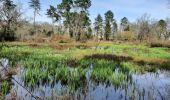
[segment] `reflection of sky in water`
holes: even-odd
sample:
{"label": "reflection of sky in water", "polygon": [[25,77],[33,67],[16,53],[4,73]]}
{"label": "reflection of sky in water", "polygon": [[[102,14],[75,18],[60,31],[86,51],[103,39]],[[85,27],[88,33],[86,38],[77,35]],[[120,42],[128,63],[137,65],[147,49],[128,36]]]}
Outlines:
{"label": "reflection of sky in water", "polygon": [[[99,84],[89,81],[86,86],[79,90],[73,94],[69,94],[69,91],[67,87],[66,86],[62,86],[60,80],[59,82],[55,84],[53,93],[54,95],[58,95],[59,97],[66,96],[70,95],[70,97],[77,98],[77,100],[81,99],[90,100],[125,100],[125,98],[128,100],[134,99],[136,100],[143,99],[148,100],[152,99],[161,100],[162,98],[166,100],[168,100],[169,97],[170,99],[170,73],[166,71],[160,71],[156,73],[136,74],[132,75],[132,78],[134,83],[130,85],[130,81],[127,85],[119,86],[121,87],[117,87],[113,85]],[[35,87],[33,92],[36,96],[43,97],[51,97],[52,93],[52,89],[50,85],[47,85],[43,86]],[[17,91],[18,96],[25,99],[25,100],[30,99],[30,95],[25,93],[27,93],[27,92],[15,83],[14,85],[14,89],[18,90]],[[15,78],[19,80],[20,78],[21,77],[15,76]]]}
{"label": "reflection of sky in water", "polygon": [[168,72],[164,72],[160,71],[156,73],[148,73],[141,75],[133,75],[133,78],[135,82],[136,80],[136,84],[139,89],[140,90],[145,89],[146,91],[144,92],[150,92],[153,94],[149,94],[155,96],[155,100],[156,98],[163,99],[159,97],[161,97],[162,96],[165,100],[168,99],[168,95],[170,94],[170,73]]}

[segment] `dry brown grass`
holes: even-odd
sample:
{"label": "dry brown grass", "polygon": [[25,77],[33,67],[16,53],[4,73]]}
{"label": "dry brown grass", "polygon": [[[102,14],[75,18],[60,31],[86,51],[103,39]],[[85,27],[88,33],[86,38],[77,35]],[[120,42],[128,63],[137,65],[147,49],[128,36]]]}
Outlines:
{"label": "dry brown grass", "polygon": [[150,47],[161,47],[170,48],[170,41],[155,41],[157,42],[152,42],[150,43]]}
{"label": "dry brown grass", "polygon": [[70,38],[68,35],[53,35],[49,41],[49,42],[53,42],[64,43],[70,43],[75,42],[75,40]]}
{"label": "dry brown grass", "polygon": [[67,44],[53,43],[48,43],[48,45],[52,48],[56,50],[56,49],[59,50],[63,50],[68,49],[74,47],[74,44]]}

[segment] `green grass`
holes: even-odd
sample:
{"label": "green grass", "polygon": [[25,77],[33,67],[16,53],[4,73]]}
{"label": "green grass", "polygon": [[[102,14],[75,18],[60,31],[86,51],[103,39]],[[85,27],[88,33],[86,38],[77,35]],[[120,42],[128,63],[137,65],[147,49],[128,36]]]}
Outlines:
{"label": "green grass", "polygon": [[3,93],[0,95],[0,99],[5,99],[5,97],[9,91],[10,87],[8,82],[7,81],[3,81],[2,84],[1,86],[0,84],[0,93]]}
{"label": "green grass", "polygon": [[[103,59],[104,60],[90,59],[85,59],[84,56],[94,54],[108,54],[123,55],[127,55],[133,57],[134,59],[139,58],[146,61],[151,59],[166,60],[170,61],[170,50],[167,48],[149,48],[147,45],[143,44],[138,45],[126,44],[117,44],[105,43],[101,43],[98,47],[96,50],[95,47],[90,47],[83,49],[74,47],[70,49],[59,51],[61,50],[55,50],[51,48],[47,45],[44,45],[40,47],[35,47],[35,48],[28,46],[23,45],[19,46],[0,46],[0,58],[6,58],[10,60],[10,65],[14,66],[15,65],[19,62],[21,62],[21,67],[22,65],[25,69],[23,73],[22,78],[27,86],[34,86],[40,82],[53,84],[51,83],[54,83],[59,80],[64,84],[69,85],[70,89],[74,91],[75,90],[79,87],[85,86],[83,85],[87,82],[85,82],[85,75],[91,63],[93,66],[93,71],[92,69],[91,79],[95,81],[103,82],[107,82],[108,81],[113,84],[121,84],[125,79],[128,74],[131,73],[138,71],[144,71],[144,68],[143,68],[132,62],[126,62],[122,61],[118,62],[112,60],[110,61]],[[69,60],[70,62],[74,64],[67,64]],[[77,63],[76,65],[71,61],[75,61]],[[114,71],[118,68],[118,72]]]}
{"label": "green grass", "polygon": [[90,55],[95,53],[100,54],[111,54],[122,55],[126,55],[131,56],[135,58],[147,59],[151,60],[149,59],[155,59],[170,60],[170,50],[167,48],[151,48],[144,44],[137,44],[139,45],[131,44],[109,44],[111,43],[107,44],[107,43],[105,44],[101,43],[96,50],[95,47],[87,48],[85,49],[73,48],[68,51],[62,52],[65,53],[74,57],[75,56],[80,56],[80,58],[83,58],[79,55],[85,56],[83,55]]}

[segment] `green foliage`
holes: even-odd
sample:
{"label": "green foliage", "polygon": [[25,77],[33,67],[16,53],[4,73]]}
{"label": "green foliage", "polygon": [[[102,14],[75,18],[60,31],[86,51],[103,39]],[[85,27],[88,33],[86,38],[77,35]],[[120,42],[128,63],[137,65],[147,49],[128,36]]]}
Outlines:
{"label": "green foliage", "polygon": [[111,83],[114,85],[121,85],[119,84],[123,83],[124,79],[125,81],[125,75],[121,72],[117,72],[119,73],[113,73],[110,77]]}
{"label": "green foliage", "polygon": [[103,35],[102,33],[103,27],[103,20],[100,14],[99,14],[95,20],[94,27],[95,25],[94,29],[96,30],[97,34],[97,39],[98,37],[99,35],[102,40]]}
{"label": "green foliage", "polygon": [[1,30],[0,28],[0,41],[12,41],[16,40],[16,35],[15,30],[9,29],[7,30],[6,28],[2,28]]}
{"label": "green foliage", "polygon": [[109,40],[109,37],[111,33],[111,26],[109,22],[109,21],[106,22],[105,31],[105,39],[108,40]]}
{"label": "green foliage", "polygon": [[[33,87],[40,83],[46,83],[53,84],[58,81],[61,81],[61,83],[68,86],[72,92],[73,92],[79,88],[84,86],[86,83],[86,74],[89,70],[89,66],[93,66],[90,79],[96,82],[107,82],[111,83],[115,85],[119,85],[123,83],[122,82],[126,81],[128,75],[137,71],[139,71],[139,72],[144,70],[144,68],[139,66],[135,63],[124,61],[117,62],[116,60],[96,59],[85,58],[77,60],[73,60],[71,56],[72,53],[77,52],[84,52],[89,53],[94,50],[92,48],[88,48],[80,49],[78,48],[70,49],[68,54],[66,50],[61,53],[54,53],[55,51],[47,46],[40,47],[38,48],[34,48],[27,46],[13,46],[5,45],[7,46],[3,46],[1,51],[0,58],[6,58],[10,60],[10,63],[14,63],[20,61],[24,67],[24,71],[22,77],[24,81],[26,86],[30,86]],[[112,48],[115,48],[114,51],[116,54],[120,54],[122,50],[133,57],[139,56],[140,57],[144,57],[145,59],[152,58],[156,58],[169,59],[169,53],[168,48],[148,48],[147,46],[143,45],[135,45],[123,44],[115,45],[111,44],[101,43],[99,48],[96,49],[95,53],[101,53],[99,54],[108,53],[112,53]],[[167,69],[170,68],[166,66],[170,63],[167,63],[161,66]],[[146,49],[150,53],[146,54]],[[128,50],[128,52],[125,51]]]}
{"label": "green foliage", "polygon": [[62,3],[58,5],[58,9],[63,10],[67,12],[69,12],[73,4],[73,0],[62,0]]}
{"label": "green foliage", "polygon": [[40,1],[38,0],[30,0],[29,5],[30,3],[30,7],[34,9],[35,13],[38,13],[39,12],[41,8],[40,5]]}
{"label": "green foliage", "polygon": [[83,10],[87,10],[91,5],[91,0],[75,0],[75,5],[78,7],[82,8]]}
{"label": "green foliage", "polygon": [[59,14],[57,11],[57,10],[53,5],[52,7],[51,4],[49,9],[47,9],[47,13],[48,17],[52,18],[53,22],[59,21],[61,16]]}
{"label": "green foliage", "polygon": [[9,41],[13,41],[17,38],[15,36],[16,26],[18,22],[18,20],[21,15],[21,13],[17,10],[16,6],[17,7],[13,2],[14,1],[8,0],[3,0],[2,3],[1,7],[2,6],[1,8],[0,6],[0,12],[1,10],[0,15],[1,16],[0,20],[2,20],[3,24],[1,29],[0,27],[0,41],[4,41],[2,40]]}
{"label": "green foliage", "polygon": [[[0,87],[0,92],[2,92],[2,98],[6,96],[9,91],[9,87],[10,89],[9,84],[7,81],[3,81],[1,86]],[[0,97],[1,99],[1,95]]]}
{"label": "green foliage", "polygon": [[92,61],[94,62],[93,67],[94,67],[92,72],[91,79],[96,81],[99,82],[109,82],[115,85],[120,85],[124,80],[125,82],[125,79],[128,74],[137,70],[135,66],[138,66],[129,62],[123,62],[119,65],[118,63],[114,61],[100,60],[94,60],[96,61]]}
{"label": "green foliage", "polygon": [[161,29],[166,29],[167,25],[166,21],[164,20],[159,20],[158,23],[159,27],[161,27]]}
{"label": "green foliage", "polygon": [[113,36],[118,30],[118,26],[115,20],[113,23],[113,34],[114,32]]}
{"label": "green foliage", "polygon": [[159,20],[158,23],[158,29],[159,27],[158,34],[158,39],[162,39],[160,38],[163,37],[166,39],[168,39],[170,37],[169,33],[170,35],[170,33],[167,32],[167,22],[164,20]]}
{"label": "green foliage", "polygon": [[[90,22],[89,13],[88,15],[88,10],[87,10],[91,5],[91,1],[89,0],[62,0],[62,1],[57,7],[59,10],[59,14],[61,14],[63,21],[64,24],[67,29],[68,27],[69,31],[70,37],[74,37],[77,41],[80,41],[81,38],[85,38],[82,36],[85,36],[86,31],[89,31],[87,30],[91,23]],[[71,9],[78,9],[80,10],[75,10],[71,11]]]}
{"label": "green foliage", "polygon": [[[39,14],[39,12],[41,9],[41,5],[39,0],[30,0],[29,4],[31,5],[29,5],[34,11],[34,28],[32,32],[33,32],[34,35],[36,32],[35,20],[36,14]],[[34,32],[35,32],[35,33],[34,34]]]}
{"label": "green foliage", "polygon": [[121,19],[121,25],[127,25],[129,22],[127,18],[125,17]]}
{"label": "green foliage", "polygon": [[130,31],[129,21],[128,21],[127,17],[125,17],[121,19],[121,25],[123,29],[123,31]]}
{"label": "green foliage", "polygon": [[106,12],[105,15],[105,39],[108,40],[109,40],[109,38],[112,32],[111,31],[112,29],[111,24],[113,23],[114,19],[114,15],[112,11],[110,10]]}
{"label": "green foliage", "polygon": [[108,21],[109,22],[113,22],[114,18],[113,20],[114,16],[114,15],[112,11],[110,10],[105,13],[105,17],[106,23]]}
{"label": "green foliage", "polygon": [[88,32],[86,34],[87,39],[91,39],[93,37],[93,33],[91,32],[93,32],[91,27],[88,27]]}

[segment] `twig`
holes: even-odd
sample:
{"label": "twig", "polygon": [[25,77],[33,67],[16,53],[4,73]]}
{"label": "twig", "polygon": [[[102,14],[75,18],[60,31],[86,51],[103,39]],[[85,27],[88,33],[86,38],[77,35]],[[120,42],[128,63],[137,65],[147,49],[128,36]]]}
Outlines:
{"label": "twig", "polygon": [[[20,83],[15,79],[12,77],[12,81],[13,80],[19,85],[27,91],[34,99],[38,100],[37,97],[32,94],[31,91],[30,91]],[[5,70],[9,75],[9,72],[8,71],[3,65],[1,61],[0,63],[3,68],[1,71]]]}

